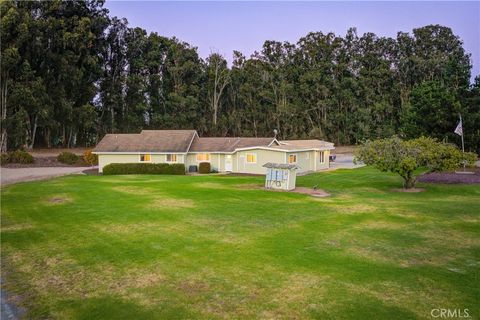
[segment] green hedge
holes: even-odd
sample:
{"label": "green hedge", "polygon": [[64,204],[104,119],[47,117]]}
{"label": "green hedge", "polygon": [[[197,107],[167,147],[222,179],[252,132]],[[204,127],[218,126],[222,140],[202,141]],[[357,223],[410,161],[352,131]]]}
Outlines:
{"label": "green hedge", "polygon": [[1,154],[1,160],[0,160],[2,164],[13,163],[29,164],[34,163],[34,159],[32,155],[25,151],[20,150],[16,150],[16,151],[4,153]]}
{"label": "green hedge", "polygon": [[113,164],[106,165],[103,169],[103,175],[112,175],[135,174],[160,174],[181,175],[185,175],[185,164],[177,164],[155,163],[111,163]]}
{"label": "green hedge", "polygon": [[209,162],[201,162],[199,165],[199,173],[204,174],[210,173],[211,171],[211,166]]}

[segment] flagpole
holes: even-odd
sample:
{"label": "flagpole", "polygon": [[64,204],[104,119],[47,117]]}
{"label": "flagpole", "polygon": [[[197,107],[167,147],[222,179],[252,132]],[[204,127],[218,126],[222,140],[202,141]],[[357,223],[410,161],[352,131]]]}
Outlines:
{"label": "flagpole", "polygon": [[464,154],[464,135],[463,126],[463,122],[461,114],[459,114],[460,118],[460,122],[462,125],[462,133],[461,137],[462,145],[462,151]]}
{"label": "flagpole", "polygon": [[[460,119],[460,123],[462,127],[461,141],[462,143],[462,150],[463,156],[465,152],[464,151],[464,135],[463,126],[463,122],[461,114],[459,114]],[[464,159],[463,164],[463,172],[465,172],[466,168],[466,162]]]}
{"label": "flagpole", "polygon": [[467,172],[466,169],[466,165],[467,163],[465,159],[464,140],[464,134],[463,127],[463,123],[461,114],[459,114],[459,120],[460,120],[454,132],[458,135],[462,136],[461,137],[462,147],[463,163],[463,171],[455,171],[456,173],[467,174],[474,174],[474,172]]}

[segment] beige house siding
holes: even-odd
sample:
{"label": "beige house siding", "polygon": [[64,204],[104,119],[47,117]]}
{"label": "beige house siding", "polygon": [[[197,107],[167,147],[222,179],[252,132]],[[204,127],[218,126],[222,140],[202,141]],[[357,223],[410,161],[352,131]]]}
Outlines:
{"label": "beige house siding", "polygon": [[134,163],[139,161],[139,155],[135,154],[99,154],[98,156],[99,168],[99,173],[103,172],[103,167],[109,164],[114,163]]}
{"label": "beige house siding", "polygon": [[314,171],[314,151],[303,151],[299,152],[288,152],[287,155],[286,159],[287,159],[285,163],[289,163],[289,156],[291,155],[295,155],[297,156],[297,160],[296,164],[300,167],[297,171],[297,173],[307,172],[310,171]]}
{"label": "beige house siding", "polygon": [[[293,154],[297,155],[297,162],[296,164],[300,167],[297,172],[302,173],[311,171],[315,171],[324,170],[329,168],[329,157],[330,153],[329,149],[324,151],[312,151],[290,152],[287,153],[287,161],[284,163],[288,163],[289,155]],[[324,161],[322,164],[320,161],[320,152],[324,152]]]}
{"label": "beige house siding", "polygon": [[[99,173],[103,172],[103,167],[109,164],[114,163],[140,163],[140,154],[122,154],[98,154],[99,166]],[[167,154],[151,154],[151,159],[150,163],[166,163]],[[177,163],[184,163],[185,159],[185,155],[181,154],[177,154]],[[149,153],[144,153],[147,154]],[[171,163],[173,162],[168,162]]]}
{"label": "beige house siding", "polygon": [[[253,149],[249,150],[240,151],[236,152],[235,156],[236,156],[234,167],[236,170],[236,172],[242,173],[261,174],[265,174],[267,169],[263,167],[264,164],[269,162],[276,163],[285,163],[285,152],[273,150]],[[256,163],[247,163],[247,154],[252,153],[256,155]]]}
{"label": "beige house siding", "polygon": [[317,161],[316,169],[317,171],[320,170],[328,169],[329,167],[329,162],[330,150],[325,150],[324,153],[324,161],[322,164],[320,161],[320,152],[318,151],[316,151],[316,163]]}
{"label": "beige house siding", "polygon": [[210,161],[202,161],[198,162],[196,158],[196,157],[198,153],[191,153],[187,154],[186,159],[185,165],[186,167],[187,172],[190,165],[194,165],[198,166],[201,162],[210,162],[211,168],[211,169],[219,172],[223,172],[224,170],[224,154],[212,153],[205,152],[205,154],[209,154],[210,156]]}
{"label": "beige house siding", "polygon": [[[151,163],[167,163],[167,159],[167,154],[153,154],[151,155],[152,159]],[[176,154],[177,156],[177,161],[175,162],[168,162],[169,163],[184,163],[184,157],[186,157],[182,154]],[[139,158],[139,155],[138,156]]]}

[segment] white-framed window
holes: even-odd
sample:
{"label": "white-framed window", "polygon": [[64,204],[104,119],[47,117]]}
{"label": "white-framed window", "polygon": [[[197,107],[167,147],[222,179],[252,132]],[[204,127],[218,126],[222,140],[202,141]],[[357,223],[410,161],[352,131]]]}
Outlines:
{"label": "white-framed window", "polygon": [[320,151],[319,154],[319,159],[320,163],[324,163],[325,162],[325,158],[324,151]]}
{"label": "white-framed window", "polygon": [[140,157],[139,161],[142,162],[151,162],[151,155],[149,154],[141,154]]}
{"label": "white-framed window", "polygon": [[198,153],[200,154],[196,154],[196,161],[199,162],[209,162],[210,160],[210,154],[206,153]]}
{"label": "white-framed window", "polygon": [[293,164],[297,163],[297,154],[290,154],[288,157],[288,162],[289,164]]}
{"label": "white-framed window", "polygon": [[167,154],[166,157],[166,162],[172,163],[176,163],[178,161],[178,157],[177,154]]}
{"label": "white-framed window", "polygon": [[256,153],[247,153],[246,156],[246,163],[256,163],[257,161],[257,157]]}

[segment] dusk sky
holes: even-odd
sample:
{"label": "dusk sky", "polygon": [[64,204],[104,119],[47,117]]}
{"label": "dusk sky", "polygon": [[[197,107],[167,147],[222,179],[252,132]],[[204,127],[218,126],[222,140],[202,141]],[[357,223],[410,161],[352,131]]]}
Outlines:
{"label": "dusk sky", "polygon": [[332,32],[343,36],[349,27],[357,27],[359,35],[365,32],[372,32],[378,35],[395,37],[398,31],[411,32],[413,28],[431,24],[439,24],[450,27],[463,40],[465,50],[472,54],[473,76],[480,74],[480,2],[475,1],[467,2],[335,2],[202,2],[124,1],[107,1],[106,6],[112,15],[127,18],[130,26],[138,26],[168,37],[174,36],[198,48],[199,55],[204,59],[211,52],[220,52],[231,62],[233,50],[238,50],[248,57],[256,50],[260,50],[265,40],[288,41],[294,43],[301,37],[312,31]]}

